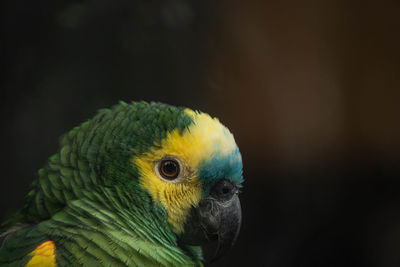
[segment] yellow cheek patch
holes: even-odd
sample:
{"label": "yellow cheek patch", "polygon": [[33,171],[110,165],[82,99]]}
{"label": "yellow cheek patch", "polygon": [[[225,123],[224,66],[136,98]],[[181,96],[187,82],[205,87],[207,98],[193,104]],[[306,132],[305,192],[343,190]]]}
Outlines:
{"label": "yellow cheek patch", "polygon": [[55,250],[55,245],[53,241],[46,241],[35,248],[35,250],[31,252],[32,257],[28,263],[27,262],[26,267],[56,267]]}
{"label": "yellow cheek patch", "polygon": [[[151,150],[135,158],[133,162],[140,170],[140,185],[149,192],[155,201],[159,201],[166,210],[168,214],[168,220],[170,224],[174,226],[177,232],[181,232],[186,219],[187,214],[192,206],[197,206],[202,196],[202,192],[201,183],[196,173],[202,161],[210,158],[215,154],[227,155],[235,151],[236,145],[233,136],[226,127],[221,124],[216,118],[211,118],[208,114],[195,112],[186,108],[185,113],[189,116],[193,118],[194,123],[189,126],[182,134],[176,129],[168,134],[166,138],[160,144],[156,144]],[[186,175],[183,179],[176,182],[171,182],[161,179],[157,174],[155,170],[155,164],[160,160],[167,156],[178,157],[187,170]]]}

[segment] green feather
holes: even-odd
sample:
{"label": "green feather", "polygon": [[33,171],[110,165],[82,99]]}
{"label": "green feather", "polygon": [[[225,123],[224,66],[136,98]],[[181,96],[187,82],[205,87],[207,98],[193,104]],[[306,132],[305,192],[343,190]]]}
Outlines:
{"label": "green feather", "polygon": [[38,172],[39,177],[32,185],[33,189],[28,193],[25,206],[13,220],[7,222],[5,226],[19,222],[22,228],[12,232],[5,232],[0,250],[0,265],[24,265],[29,259],[29,254],[41,243],[51,239],[56,245],[56,259],[58,266],[71,266],[81,264],[88,266],[160,266],[196,266],[201,265],[201,249],[178,244],[177,237],[167,220],[166,211],[158,204],[153,202],[149,194],[142,189],[138,182],[138,171],[131,163],[135,156],[146,151],[166,137],[168,132],[177,129],[181,132],[194,122],[186,115],[183,108],[178,108],[158,103],[134,102],[130,104],[122,102],[110,109],[102,109],[91,119],[74,128],[60,139],[60,149],[58,153],[50,157],[47,164]]}

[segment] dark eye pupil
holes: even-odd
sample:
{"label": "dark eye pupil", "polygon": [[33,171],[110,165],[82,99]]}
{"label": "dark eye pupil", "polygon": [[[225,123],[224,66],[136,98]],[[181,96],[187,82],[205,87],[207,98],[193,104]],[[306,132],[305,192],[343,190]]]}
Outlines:
{"label": "dark eye pupil", "polygon": [[168,179],[172,179],[177,177],[179,173],[179,167],[178,163],[172,160],[166,160],[162,162],[160,168],[160,172],[163,177]]}
{"label": "dark eye pupil", "polygon": [[168,174],[173,174],[175,173],[177,169],[175,163],[174,163],[170,161],[169,161],[165,163],[164,166],[164,172]]}

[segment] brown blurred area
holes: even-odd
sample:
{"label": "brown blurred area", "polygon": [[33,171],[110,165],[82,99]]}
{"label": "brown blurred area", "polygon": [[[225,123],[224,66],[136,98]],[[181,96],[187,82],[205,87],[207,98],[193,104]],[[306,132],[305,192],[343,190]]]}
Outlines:
{"label": "brown blurred area", "polygon": [[2,19],[1,66],[5,74],[1,81],[2,125],[1,137],[3,177],[0,181],[0,220],[5,219],[23,205],[25,195],[38,170],[57,149],[60,135],[94,115],[97,109],[111,106],[120,101],[157,101],[199,109],[219,118],[233,133],[243,156],[245,181],[241,200],[243,212],[243,225],[238,241],[229,254],[211,266],[364,266],[383,267],[400,266],[400,98],[400,2],[309,1],[300,3],[293,1],[205,1],[183,0],[149,1],[132,0],[76,1],[18,1],[6,0],[4,4]]}
{"label": "brown blurred area", "polygon": [[382,159],[399,159],[400,143],[400,64],[399,5],[364,5],[351,7],[347,1],[312,1],[312,8],[298,7],[293,3],[278,4],[267,1],[226,1],[221,3],[217,27],[215,31],[216,40],[211,46],[209,79],[212,89],[209,96],[215,105],[224,104],[224,113],[239,139],[239,143],[244,144],[251,161],[264,161],[266,157],[275,165],[288,168],[314,167],[351,156],[367,154]]}
{"label": "brown blurred area", "polygon": [[244,213],[253,214],[247,223],[245,215],[241,242],[235,250],[237,254],[244,253],[249,262],[257,266],[398,266],[400,262],[400,195],[398,191],[400,175],[400,49],[400,7],[398,3],[353,5],[346,1],[310,1],[309,7],[302,7],[296,2],[274,3],[267,1],[224,1],[220,4],[217,21],[209,46],[208,68],[206,72],[209,89],[207,99],[233,131],[243,154],[246,179]]}

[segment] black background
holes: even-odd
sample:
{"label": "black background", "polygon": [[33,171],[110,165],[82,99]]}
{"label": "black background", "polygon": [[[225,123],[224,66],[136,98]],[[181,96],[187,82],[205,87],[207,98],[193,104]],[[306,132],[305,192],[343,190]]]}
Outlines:
{"label": "black background", "polygon": [[301,7],[295,0],[278,4],[266,1],[126,1],[122,0],[80,1],[6,1],[2,2],[1,64],[2,68],[1,93],[2,126],[1,137],[1,158],[2,166],[0,219],[6,218],[23,205],[23,199],[36,172],[57,149],[60,135],[94,115],[97,109],[110,106],[121,100],[127,101],[138,100],[157,101],[199,109],[218,117],[234,134],[243,156],[245,183],[242,196],[243,222],[241,234],[233,251],[214,266],[400,266],[400,87],[400,26],[400,6],[396,3],[365,3],[361,6],[347,1],[305,1]]}

